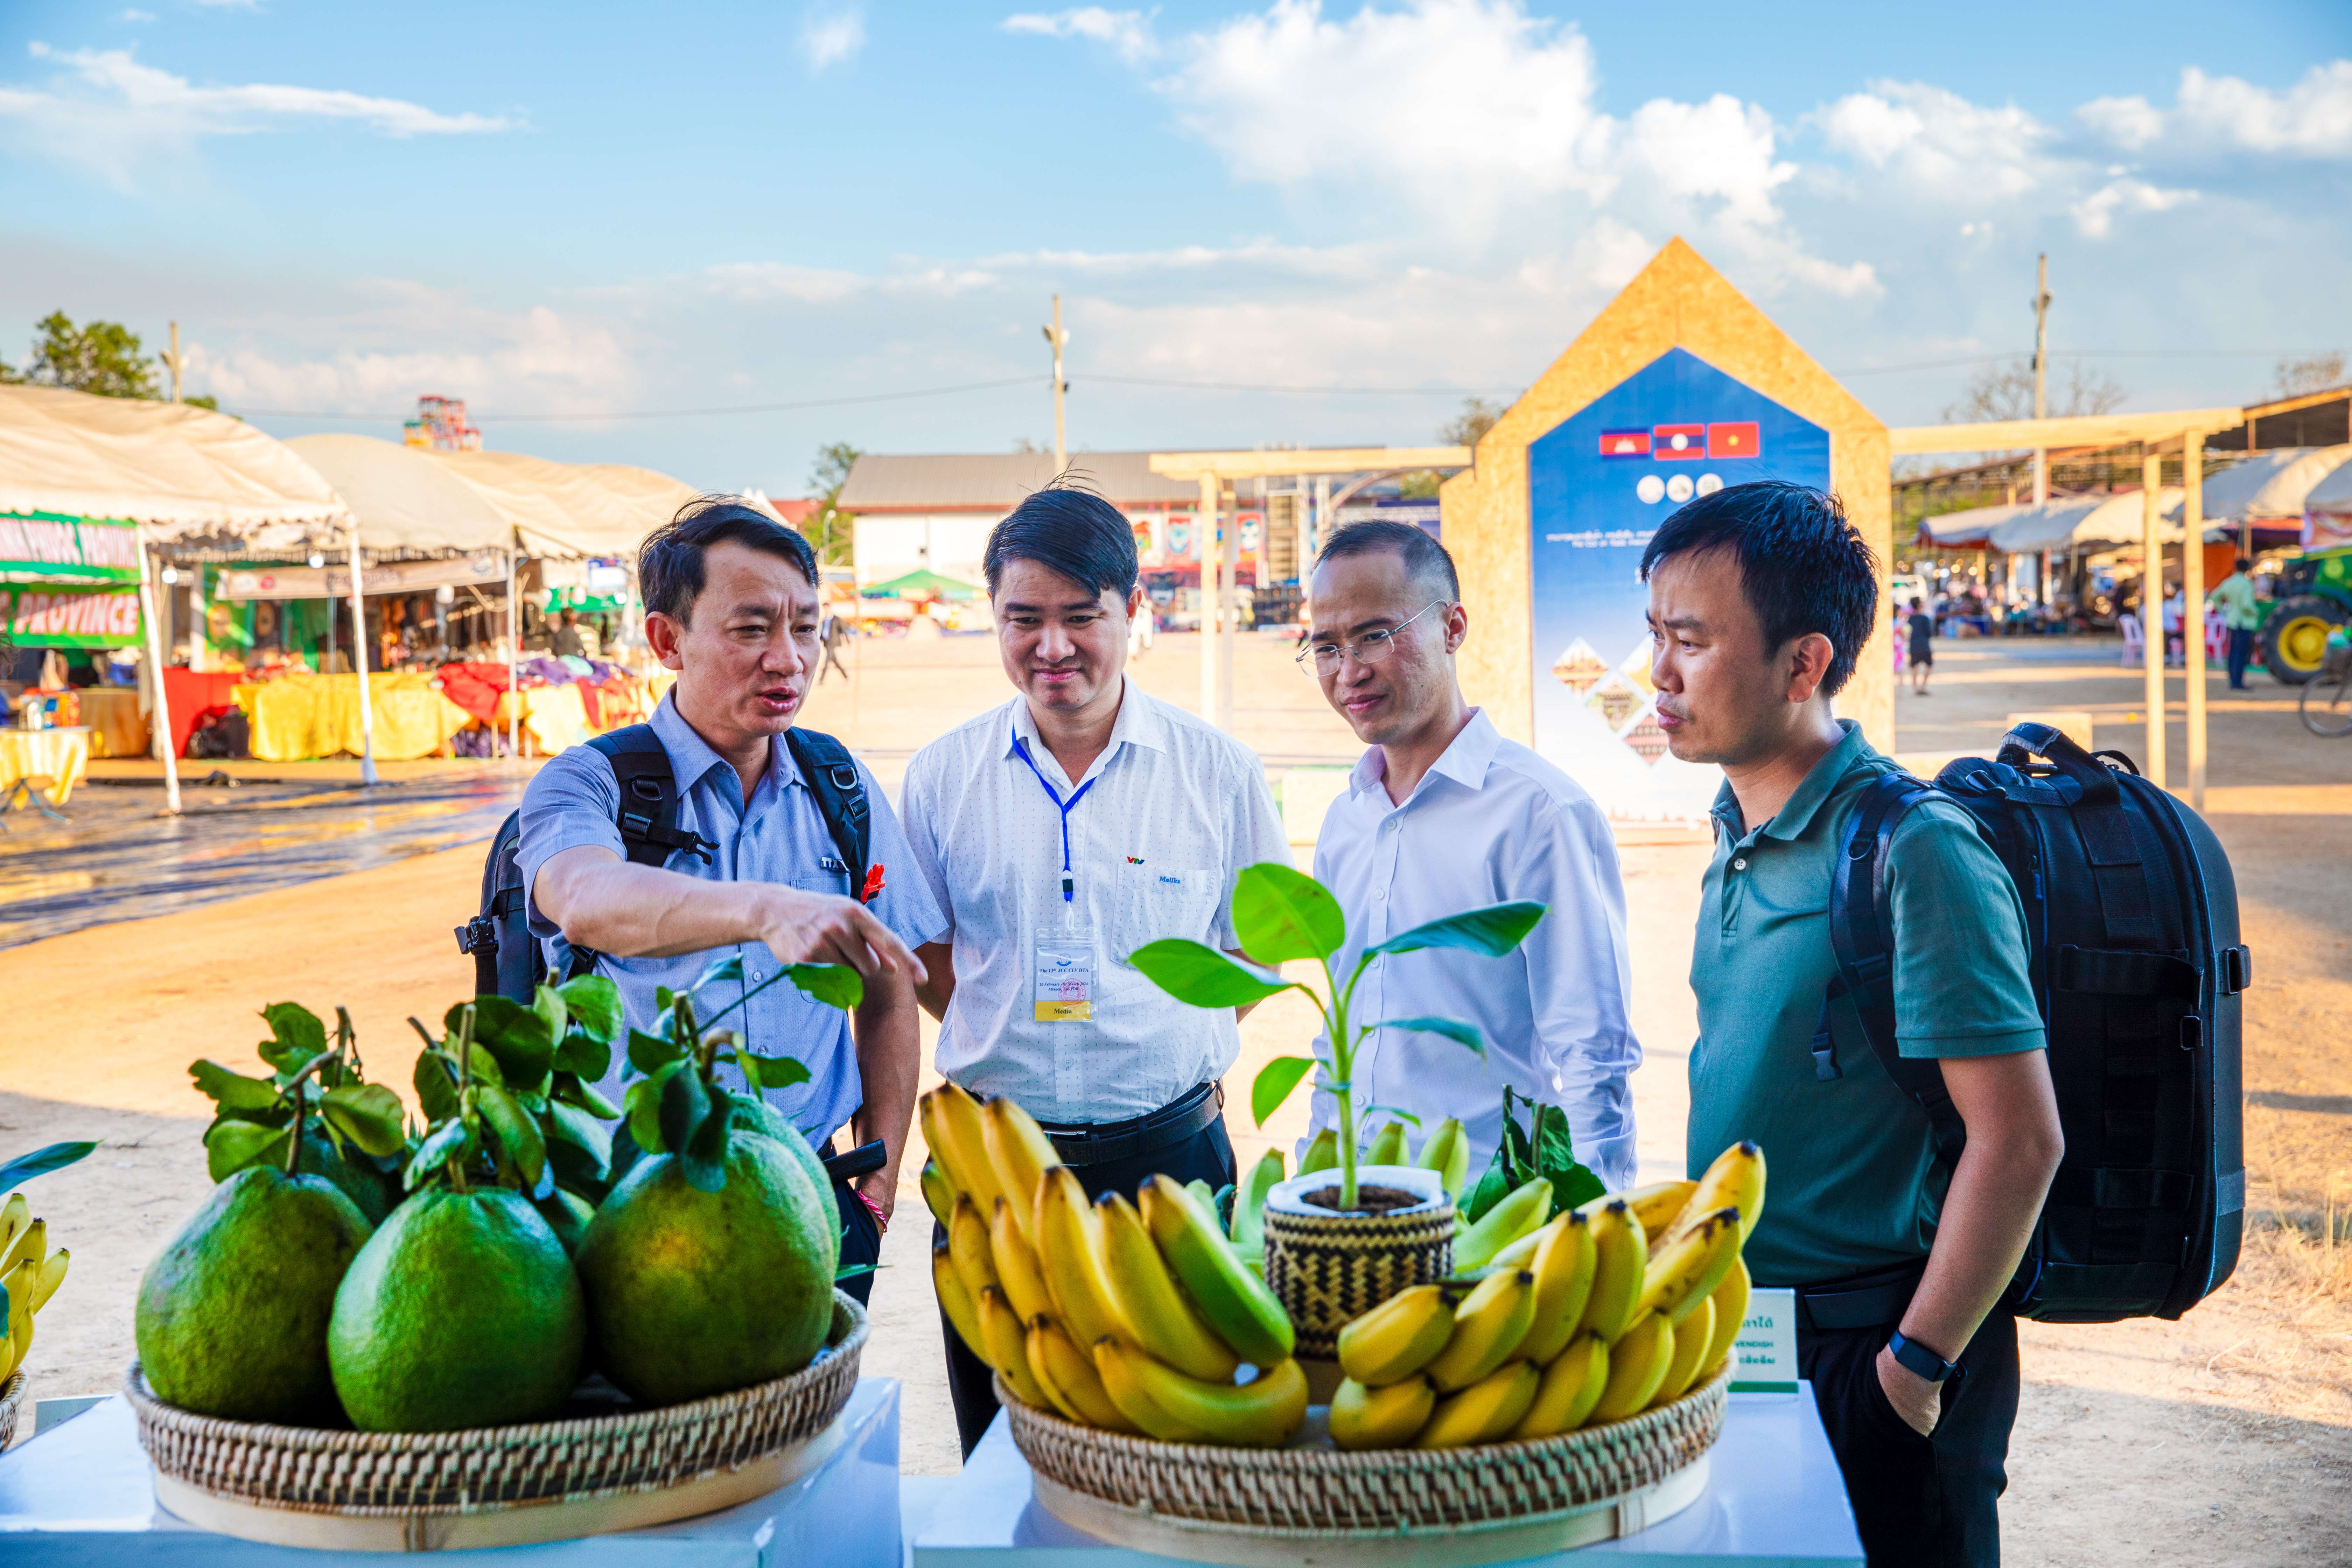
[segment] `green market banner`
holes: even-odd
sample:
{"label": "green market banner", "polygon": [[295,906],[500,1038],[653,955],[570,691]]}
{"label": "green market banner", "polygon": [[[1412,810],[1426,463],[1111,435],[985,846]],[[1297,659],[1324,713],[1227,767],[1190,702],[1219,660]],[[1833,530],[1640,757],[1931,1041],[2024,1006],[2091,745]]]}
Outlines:
{"label": "green market banner", "polygon": [[0,642],[20,647],[97,649],[139,646],[143,636],[137,586],[110,584],[102,586],[31,585],[0,586]]}
{"label": "green market banner", "polygon": [[95,519],[40,511],[0,513],[0,581],[72,580],[136,584],[139,575],[136,524],[127,521]]}

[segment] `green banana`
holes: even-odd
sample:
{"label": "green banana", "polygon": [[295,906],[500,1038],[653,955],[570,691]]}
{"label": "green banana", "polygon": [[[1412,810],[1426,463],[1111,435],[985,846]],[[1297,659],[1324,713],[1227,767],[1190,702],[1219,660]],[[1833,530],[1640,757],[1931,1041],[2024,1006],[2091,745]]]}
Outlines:
{"label": "green banana", "polygon": [[1616,1200],[1591,1213],[1587,1222],[1596,1255],[1594,1281],[1577,1331],[1597,1334],[1604,1342],[1614,1345],[1633,1321],[1643,1288],[1645,1258],[1642,1230],[1622,1200]]}
{"label": "green banana", "polygon": [[1455,1311],[1438,1284],[1413,1285],[1346,1324],[1337,1337],[1337,1360],[1347,1377],[1370,1388],[1382,1388],[1413,1376],[1445,1348],[1454,1328]]}
{"label": "green banana", "polygon": [[1476,1383],[1438,1402],[1432,1415],[1416,1439],[1413,1447],[1425,1449],[1454,1447],[1495,1441],[1507,1434],[1525,1416],[1541,1384],[1541,1372],[1531,1363],[1520,1360],[1499,1367]]}
{"label": "green banana", "polygon": [[1609,1365],[1609,1348],[1595,1336],[1578,1337],[1546,1367],[1535,1398],[1510,1436],[1518,1440],[1549,1437],[1576,1429],[1588,1419],[1605,1389]]}
{"label": "green banana", "polygon": [[1439,1125],[1423,1145],[1416,1163],[1422,1168],[1439,1173],[1448,1197],[1458,1201],[1467,1176],[1470,1152],[1465,1129],[1459,1120],[1448,1118]]}
{"label": "green banana", "polygon": [[1264,1281],[1245,1268],[1213,1221],[1200,1210],[1181,1186],[1164,1174],[1154,1174],[1139,1189],[1141,1217],[1170,1268],[1202,1316],[1240,1358],[1262,1369],[1270,1369],[1292,1356],[1296,1342],[1295,1329],[1280,1303]]}
{"label": "green banana", "polygon": [[1303,1175],[1339,1167],[1339,1163],[1336,1128],[1327,1127],[1316,1135],[1299,1163],[1299,1174]]}
{"label": "green banana", "polygon": [[1269,1148],[1254,1166],[1236,1193],[1230,1241],[1237,1252],[1247,1254],[1263,1252],[1263,1211],[1267,1194],[1285,1178],[1285,1159],[1279,1148]]}
{"label": "green banana", "polygon": [[956,1192],[936,1157],[927,1159],[920,1173],[920,1187],[927,1206],[943,1231],[950,1226]]}
{"label": "green banana", "polygon": [[1197,1443],[1206,1440],[1207,1433],[1181,1420],[1160,1405],[1144,1388],[1137,1366],[1149,1360],[1143,1353],[1108,1336],[1093,1346],[1093,1359],[1107,1396],[1129,1422],[1150,1437],[1163,1442]]}
{"label": "green banana", "polygon": [[1188,1375],[1206,1381],[1230,1384],[1239,1362],[1185,1299],[1132,1204],[1114,1191],[1097,1202],[1096,1212],[1102,1224],[1107,1277],[1114,1300],[1139,1349]]}
{"label": "green banana", "polygon": [[1407,1163],[1408,1156],[1405,1124],[1400,1121],[1391,1119],[1374,1137],[1367,1152],[1364,1163],[1374,1165],[1402,1165]]}
{"label": "green banana", "polygon": [[1540,1365],[1549,1363],[1570,1342],[1592,1290],[1596,1269],[1596,1255],[1588,1218],[1572,1210],[1559,1216],[1536,1235],[1542,1239],[1529,1268],[1537,1280],[1534,1321],[1517,1353]]}
{"label": "green banana", "polygon": [[1215,1197],[1215,1191],[1205,1180],[1195,1179],[1184,1184],[1186,1191],[1217,1226],[1222,1237],[1225,1234],[1225,1228],[1222,1223]]}
{"label": "green banana", "polygon": [[1515,1356],[1534,1321],[1537,1282],[1532,1272],[1491,1274],[1469,1293],[1455,1310],[1454,1328],[1444,1348],[1423,1369],[1440,1393],[1453,1393],[1482,1380]]}
{"label": "green banana", "polygon": [[1456,1236],[1454,1246],[1454,1262],[1456,1272],[1483,1268],[1511,1243],[1537,1230],[1549,1218],[1555,1193],[1549,1180],[1538,1176],[1507,1194],[1473,1225]]}
{"label": "green banana", "polygon": [[1248,1384],[1213,1384],[1186,1376],[1146,1355],[1129,1357],[1129,1366],[1149,1399],[1180,1423],[1199,1429],[1210,1442],[1240,1447],[1279,1447],[1301,1425],[1307,1410],[1308,1390],[1306,1376],[1295,1359],[1284,1358]]}
{"label": "green banana", "polygon": [[1358,1450],[1400,1447],[1412,1440],[1428,1422],[1437,1397],[1426,1378],[1416,1376],[1376,1389],[1350,1378],[1343,1382],[1334,1394],[1328,1409],[1329,1430],[1335,1443],[1342,1449]]}

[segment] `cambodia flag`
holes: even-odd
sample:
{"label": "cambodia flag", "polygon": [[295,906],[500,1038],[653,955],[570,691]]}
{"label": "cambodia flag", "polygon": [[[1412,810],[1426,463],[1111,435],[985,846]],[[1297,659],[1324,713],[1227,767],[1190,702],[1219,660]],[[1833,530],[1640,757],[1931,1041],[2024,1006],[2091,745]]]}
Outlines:
{"label": "cambodia flag", "polygon": [[1651,433],[1646,429],[1617,429],[1602,431],[1600,436],[1599,453],[1603,458],[1647,457],[1651,450]]}
{"label": "cambodia flag", "polygon": [[1752,458],[1760,456],[1760,441],[1759,427],[1757,422],[1710,423],[1706,427],[1706,455],[1713,459]]}
{"label": "cambodia flag", "polygon": [[1707,426],[1700,424],[1657,425],[1654,430],[1653,456],[1658,460],[1696,460],[1707,457],[1706,435]]}

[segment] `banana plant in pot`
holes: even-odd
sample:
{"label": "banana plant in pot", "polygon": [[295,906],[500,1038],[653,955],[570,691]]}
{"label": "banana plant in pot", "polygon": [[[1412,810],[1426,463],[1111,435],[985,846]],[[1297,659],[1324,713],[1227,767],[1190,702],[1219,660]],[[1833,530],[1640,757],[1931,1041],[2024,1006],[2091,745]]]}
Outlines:
{"label": "banana plant in pot", "polygon": [[[1390,955],[1445,947],[1498,958],[1515,950],[1547,911],[1542,904],[1516,900],[1434,920],[1362,949],[1342,980],[1334,964],[1346,944],[1346,920],[1338,900],[1316,879],[1280,863],[1262,863],[1240,871],[1231,899],[1232,922],[1244,959],[1182,938],[1155,942],[1131,953],[1128,962],[1171,995],[1202,1008],[1251,1005],[1292,989],[1307,995],[1324,1023],[1316,1055],[1278,1057],[1261,1069],[1252,1088],[1252,1114],[1261,1127],[1310,1074],[1334,1097],[1339,1163],[1335,1184],[1327,1172],[1281,1184],[1268,1195],[1265,1218],[1265,1279],[1292,1317],[1303,1356],[1328,1358],[1339,1326],[1409,1285],[1444,1279],[1450,1271],[1454,1211],[1432,1173],[1401,1165],[1362,1167],[1358,1157],[1360,1097],[1353,1075],[1359,1051],[1377,1029],[1387,1028],[1443,1035],[1484,1058],[1485,1041],[1473,1025],[1448,1017],[1412,1015],[1360,1023],[1351,1012],[1358,985],[1374,963]],[[1322,988],[1284,978],[1278,964],[1308,960],[1321,968]]]}

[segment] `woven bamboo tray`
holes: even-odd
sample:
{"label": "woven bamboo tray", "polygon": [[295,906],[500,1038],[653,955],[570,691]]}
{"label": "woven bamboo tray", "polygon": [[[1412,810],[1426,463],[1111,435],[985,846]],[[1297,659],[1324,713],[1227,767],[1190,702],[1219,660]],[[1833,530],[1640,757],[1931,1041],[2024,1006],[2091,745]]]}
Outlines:
{"label": "woven bamboo tray", "polygon": [[1319,1407],[1290,1447],[1270,1450],[1163,1443],[1102,1431],[1024,1405],[998,1382],[1014,1442],[1032,1468],[1037,1501],[1064,1522],[1120,1546],[1244,1568],[1294,1568],[1335,1563],[1444,1568],[1526,1558],[1632,1533],[1678,1512],[1706,1489],[1707,1455],[1723,1429],[1729,1367],[1706,1384],[1664,1407],[1620,1422],[1546,1439],[1436,1451],[1405,1449],[1344,1452],[1329,1445]]}
{"label": "woven bamboo tray", "polygon": [[25,1374],[20,1371],[12,1373],[0,1386],[0,1450],[5,1450],[13,1441],[20,1405],[26,1385]]}
{"label": "woven bamboo tray", "polygon": [[142,1444],[155,1465],[157,1500],[187,1522],[232,1536],[278,1544],[373,1551],[443,1550],[520,1544],[639,1528],[729,1507],[770,1492],[821,1464],[842,1441],[838,1419],[854,1389],[869,1326],[863,1308],[836,1289],[828,1345],[810,1365],[789,1376],[709,1398],[660,1408],[527,1425],[430,1434],[375,1433],[289,1427],[204,1417],[161,1402],[133,1362],[125,1384]]}

